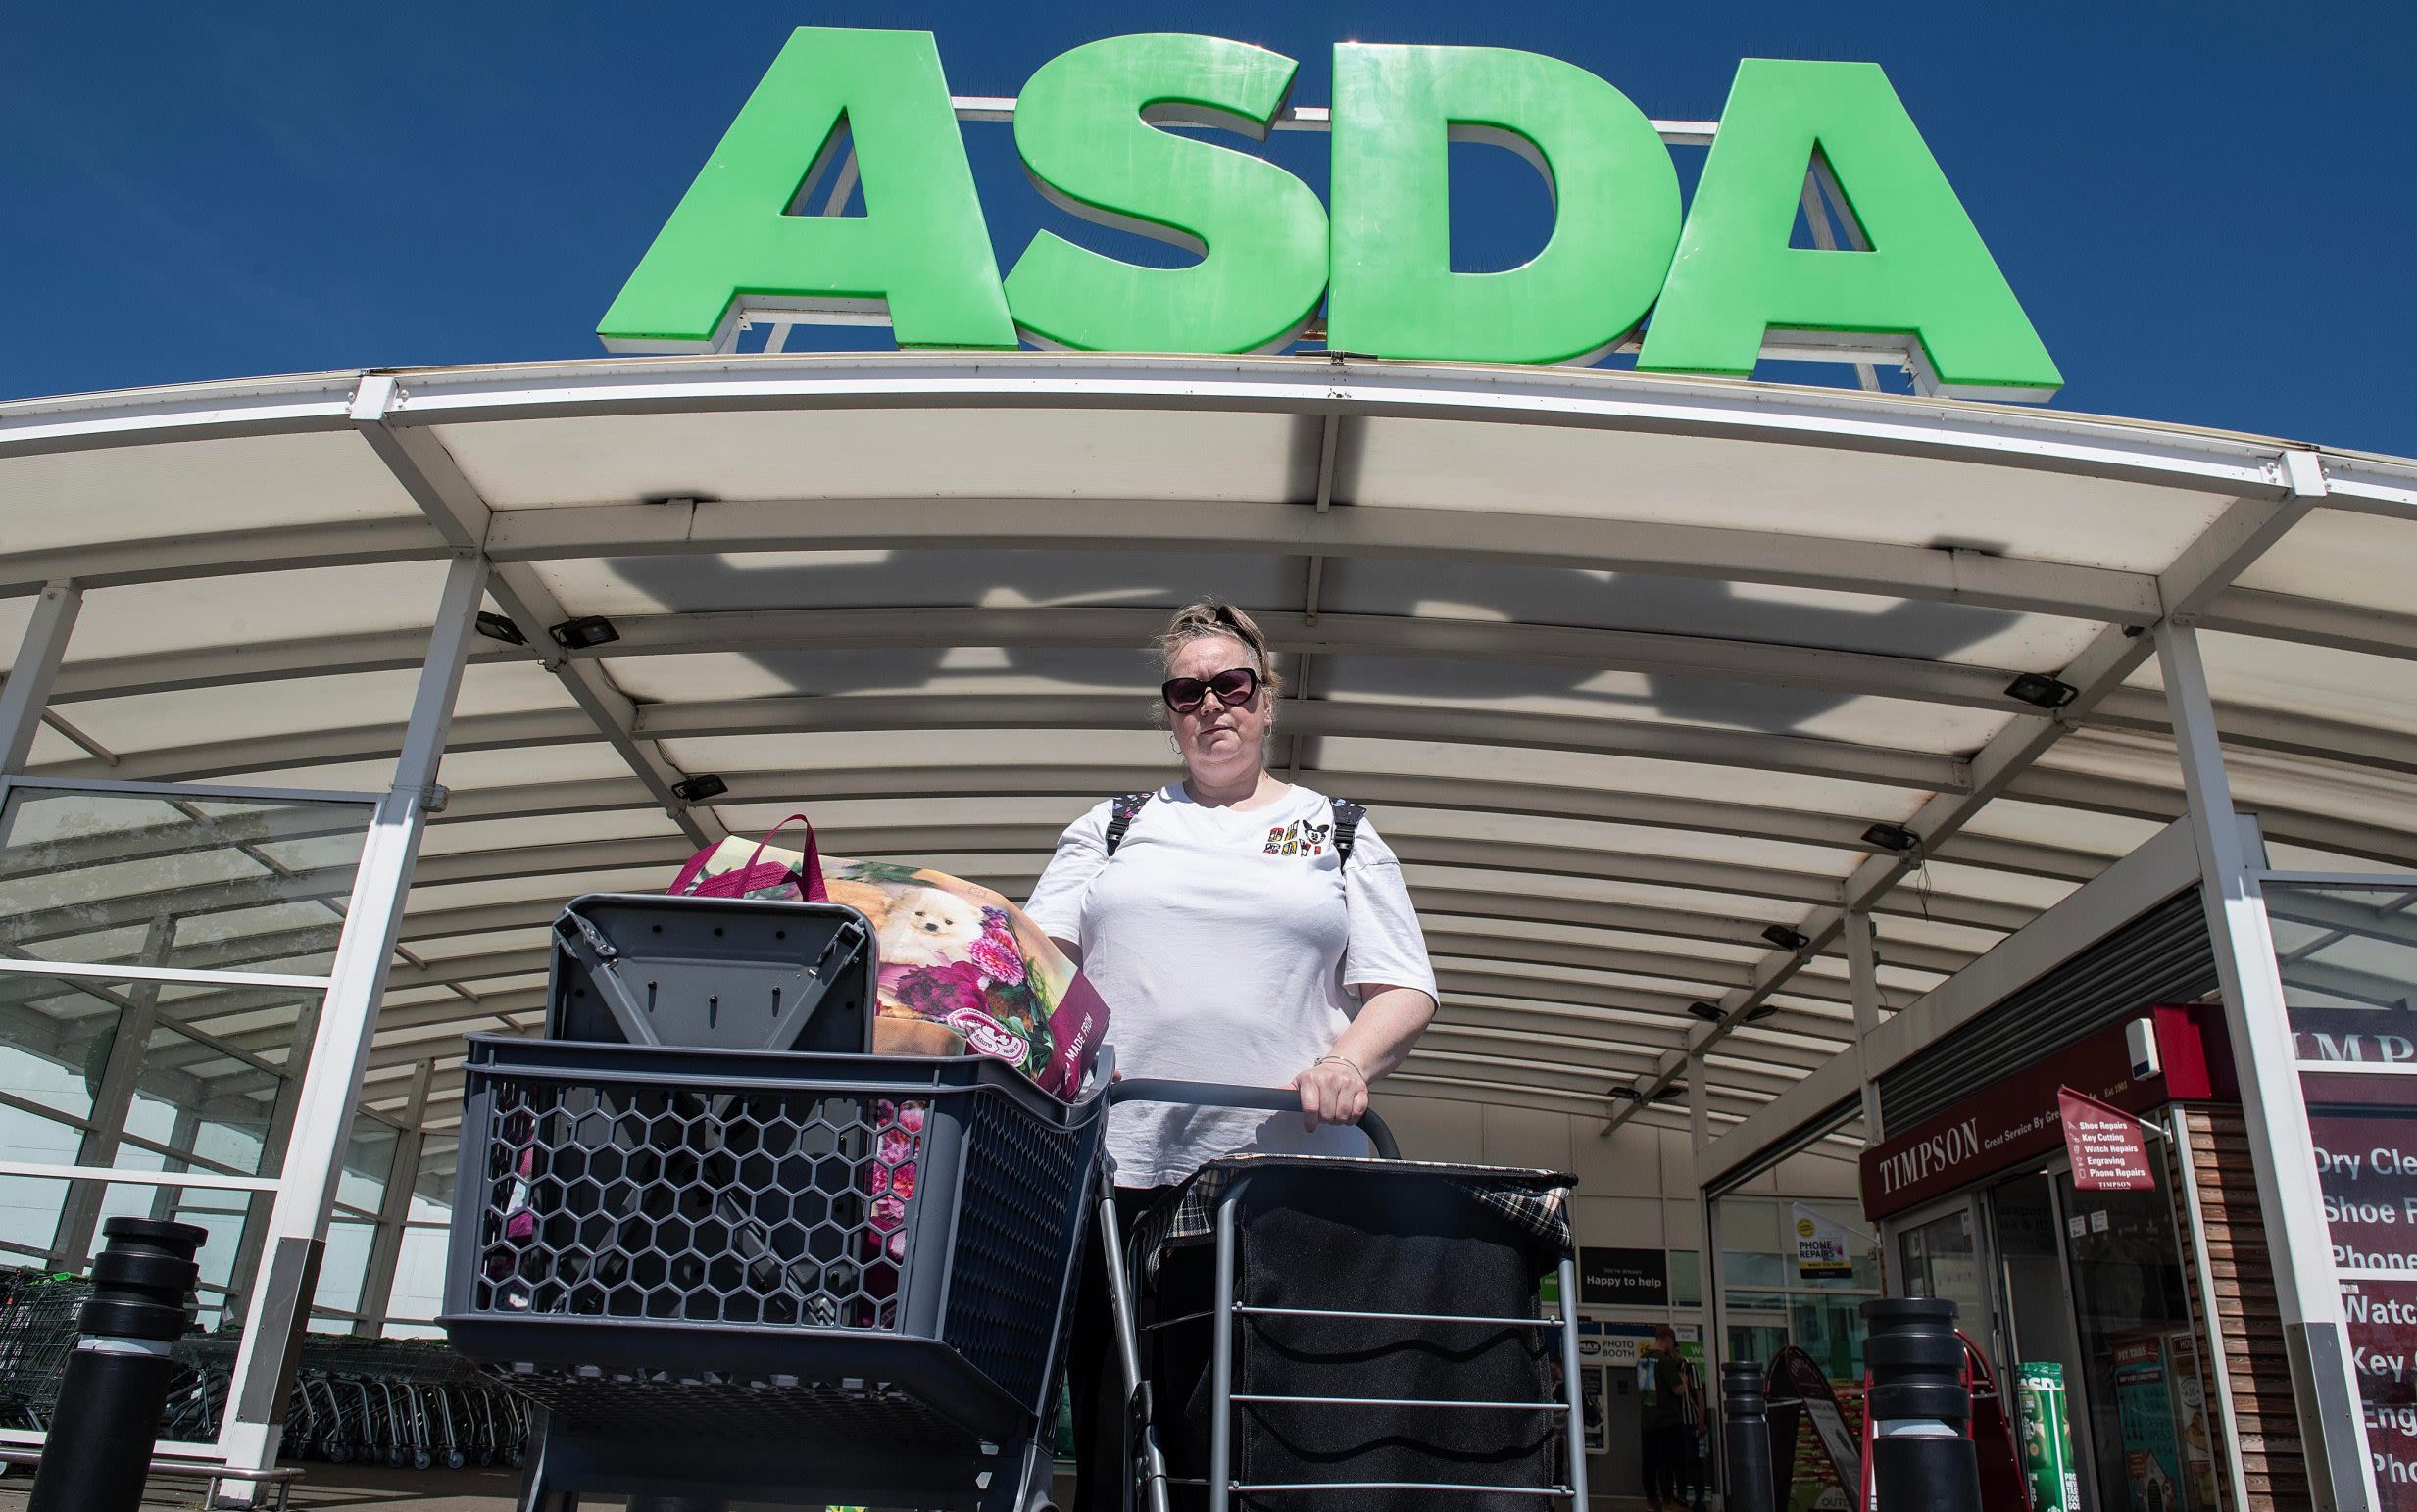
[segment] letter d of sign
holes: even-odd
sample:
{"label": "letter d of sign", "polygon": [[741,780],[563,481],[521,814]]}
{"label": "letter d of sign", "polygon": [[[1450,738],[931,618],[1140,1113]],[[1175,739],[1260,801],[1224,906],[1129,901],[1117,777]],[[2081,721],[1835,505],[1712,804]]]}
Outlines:
{"label": "letter d of sign", "polygon": [[[699,351],[726,332],[743,295],[769,308],[876,310],[885,305],[901,347],[1012,348],[1017,344],[990,249],[990,241],[933,38],[929,32],[803,28],[794,31],[604,317],[598,332],[611,351]],[[805,215],[796,202],[832,147],[843,120],[852,134],[866,213],[860,217]]]}
{"label": "letter d of sign", "polygon": [[[1640,370],[1751,374],[1767,326],[1804,333],[1859,332],[1907,337],[1908,358],[1926,366],[1942,392],[1973,398],[2047,399],[2062,384],[2058,371],[1880,67],[1871,64],[1750,59],[1741,63],[1691,207],[1680,248],[1638,360]],[[1807,170],[1817,152],[1827,163],[1867,251],[1799,249],[1789,245]]]}
{"label": "letter d of sign", "polygon": [[[1554,363],[1590,360],[1626,337],[1652,304],[1668,269],[1680,227],[1680,193],[1673,162],[1650,121],[1619,90],[1583,69],[1540,55],[1495,48],[1342,44],[1334,49],[1331,257],[1328,346],[1383,358]],[[1555,204],[1553,232],[1543,250],[1525,266],[1491,273],[1454,272],[1450,240],[1449,141],[1488,141],[1517,150],[1544,173]]]}
{"label": "letter d of sign", "polygon": [[1201,256],[1188,268],[1152,268],[1102,255],[1044,230],[1034,237],[1006,280],[1007,297],[1019,332],[1038,344],[1081,349],[1226,353],[1277,349],[1293,339],[1313,313],[1326,283],[1327,219],[1315,193],[1292,173],[1263,159],[1157,128],[1176,123],[1224,127],[1262,140],[1293,86],[1298,65],[1288,57],[1245,44],[1199,35],[1159,34],[1114,37],[1076,48],[1045,64],[1026,84],[1012,115],[1016,146],[1029,176],[1051,203],[1088,220],[1169,242]]}

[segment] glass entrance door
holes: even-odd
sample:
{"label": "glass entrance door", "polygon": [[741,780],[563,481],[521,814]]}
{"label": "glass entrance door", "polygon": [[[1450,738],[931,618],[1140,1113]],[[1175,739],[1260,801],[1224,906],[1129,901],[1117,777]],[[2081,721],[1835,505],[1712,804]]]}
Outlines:
{"label": "glass entrance door", "polygon": [[[2061,1367],[2077,1465],[2094,1464],[2093,1418],[2087,1406],[2093,1384],[2080,1346],[2063,1241],[2063,1217],[2054,1183],[2047,1174],[2030,1174],[1991,1188],[1987,1197],[2005,1308],[2000,1380],[2018,1383],[2024,1362],[2049,1362]],[[2096,1476],[2081,1474],[2081,1512],[2112,1512]]]}
{"label": "glass entrance door", "polygon": [[2206,1410],[2207,1391],[2169,1192],[2078,1192],[2066,1175],[2058,1179],[2075,1316],[2088,1363],[2088,1390],[2075,1398],[2077,1418],[2086,1398],[2101,1505],[2115,1512],[2216,1512],[2220,1422]]}

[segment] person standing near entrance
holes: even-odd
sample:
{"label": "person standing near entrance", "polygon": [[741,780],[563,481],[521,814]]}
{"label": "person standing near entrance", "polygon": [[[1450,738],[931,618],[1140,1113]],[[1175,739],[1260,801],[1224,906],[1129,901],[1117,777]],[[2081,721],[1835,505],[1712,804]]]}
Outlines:
{"label": "person standing near entrance", "polygon": [[1704,1478],[1697,1451],[1697,1436],[1703,1410],[1701,1382],[1692,1365],[1679,1350],[1673,1328],[1667,1324],[1657,1326],[1652,1345],[1640,1353],[1638,1364],[1643,1479],[1651,1512],[1662,1512],[1666,1502],[1702,1509],[1705,1497]]}
{"label": "person standing near entrance", "polygon": [[[1242,1150],[1353,1155],[1365,1146],[1349,1126],[1366,1110],[1370,1083],[1402,1064],[1437,1008],[1434,973],[1398,861],[1357,806],[1272,776],[1264,764],[1281,686],[1263,634],[1244,611],[1207,600],[1178,610],[1159,640],[1164,680],[1155,707],[1186,770],[1181,781],[1098,805],[1066,829],[1024,909],[1081,967],[1113,1012],[1108,1035],[1120,1074],[1293,1089],[1300,1112],[1276,1114],[1135,1102],[1112,1109],[1107,1132],[1123,1230],[1208,1161]],[[1077,1465],[1076,1512],[1114,1512],[1127,1464],[1106,1279],[1095,1247],[1086,1253],[1069,1351]]]}

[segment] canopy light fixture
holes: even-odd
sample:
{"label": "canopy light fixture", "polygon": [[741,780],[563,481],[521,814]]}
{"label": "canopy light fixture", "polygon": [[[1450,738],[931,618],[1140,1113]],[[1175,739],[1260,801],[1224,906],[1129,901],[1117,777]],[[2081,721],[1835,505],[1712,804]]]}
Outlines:
{"label": "canopy light fixture", "polygon": [[1777,1005],[1765,1003],[1751,1009],[1744,1014],[1742,1021],[1748,1023],[1757,1022],[1770,1018],[1780,1011]]}
{"label": "canopy light fixture", "polygon": [[2046,709],[2061,708],[2076,700],[2079,689],[2051,675],[2039,673],[2024,673],[2015,677],[2006,687],[2005,694],[2014,700]]}
{"label": "canopy light fixture", "polygon": [[1616,1086],[1609,1089],[1609,1096],[1618,1100],[1633,1102],[1643,1100],[1639,1092],[1634,1086]]}
{"label": "canopy light fixture", "polygon": [[550,634],[557,643],[567,649],[579,650],[588,649],[617,641],[619,637],[617,629],[603,615],[589,615],[569,619],[551,627]]}
{"label": "canopy light fixture", "polygon": [[729,790],[726,781],[716,774],[702,774],[673,784],[670,790],[675,797],[685,804],[696,804],[721,796]]}
{"label": "canopy light fixture", "polygon": [[1868,845],[1884,851],[1901,853],[1913,851],[1919,843],[1919,837],[1905,826],[1885,822],[1875,822],[1862,832],[1862,840]]}
{"label": "canopy light fixture", "polygon": [[1761,937],[1777,948],[1791,951],[1800,951],[1810,945],[1810,938],[1802,933],[1783,924],[1772,924],[1761,931]]}
{"label": "canopy light fixture", "polygon": [[1689,1089],[1686,1084],[1671,1084],[1653,1095],[1652,1100],[1657,1102],[1674,1100],[1689,1094]]}
{"label": "canopy light fixture", "polygon": [[1722,1010],[1713,1003],[1698,1000],[1690,1003],[1687,1008],[1687,1012],[1699,1019],[1708,1022],[1718,1022],[1722,1016]]}
{"label": "canopy light fixture", "polygon": [[474,629],[482,637],[517,646],[526,646],[526,636],[509,616],[492,611],[482,610],[475,615]]}

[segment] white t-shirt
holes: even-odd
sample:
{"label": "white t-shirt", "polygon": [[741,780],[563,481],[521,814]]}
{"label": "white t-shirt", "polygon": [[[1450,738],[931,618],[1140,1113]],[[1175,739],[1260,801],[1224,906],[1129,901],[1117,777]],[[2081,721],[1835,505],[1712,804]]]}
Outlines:
{"label": "white t-shirt", "polygon": [[[1179,782],[1158,790],[1131,825],[1111,859],[1105,850],[1111,804],[1102,802],[1066,829],[1024,909],[1050,936],[1079,946],[1085,973],[1110,1009],[1116,1068],[1122,1075],[1280,1087],[1328,1051],[1359,1006],[1353,986],[1403,986],[1436,995],[1432,969],[1397,858],[1364,818],[1357,826],[1349,867],[1338,866],[1329,798],[1297,784],[1272,804],[1250,809],[1202,806]],[[1209,1159],[1239,1150],[1364,1154],[1364,1137],[1343,1126],[1304,1133],[1300,1115],[1128,1102],[1114,1110],[1108,1133],[1120,1186],[1152,1186],[1180,1181]]]}

